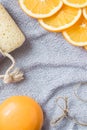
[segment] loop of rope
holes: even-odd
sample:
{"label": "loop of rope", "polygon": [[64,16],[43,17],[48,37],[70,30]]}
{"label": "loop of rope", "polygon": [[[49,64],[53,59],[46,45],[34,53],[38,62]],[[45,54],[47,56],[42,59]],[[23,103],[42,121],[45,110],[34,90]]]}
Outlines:
{"label": "loop of rope", "polygon": [[67,97],[63,98],[65,97],[58,97],[56,100],[57,103],[60,99],[64,100],[65,106],[65,108],[62,108],[62,106],[58,104],[57,104],[59,107],[63,112],[61,116],[57,119],[53,121],[51,121],[51,125],[55,125],[56,124],[65,118],[68,117],[68,104],[67,106],[68,102],[68,98]]}
{"label": "loop of rope", "polygon": [[17,69],[14,69],[15,65],[15,59],[9,54],[5,52],[3,52],[0,48],[0,52],[2,55],[7,57],[11,60],[12,64],[7,70],[4,75],[0,75],[0,78],[3,79],[4,83],[15,83],[20,81],[24,79],[23,74],[20,70],[16,68]]}
{"label": "loop of rope", "polygon": [[87,100],[82,99],[78,94],[78,91],[81,86],[81,84],[78,84],[74,89],[74,94],[77,98],[78,99],[83,102],[86,103],[87,103]]}
{"label": "loop of rope", "polygon": [[[67,116],[68,112],[68,104],[67,106],[68,102],[68,97],[63,98],[65,97],[58,97],[56,100],[56,102],[59,107],[64,113],[65,116]],[[58,103],[59,99],[62,99],[63,100],[65,104],[65,108],[62,108]]]}
{"label": "loop of rope", "polygon": [[79,121],[75,118],[73,118],[73,120],[77,125],[86,126],[87,126],[87,123],[84,123]]}
{"label": "loop of rope", "polygon": [[79,122],[76,118],[72,117],[69,115],[68,102],[68,98],[67,97],[63,98],[65,97],[59,97],[56,101],[56,102],[60,100],[58,99],[60,99],[64,100],[65,106],[65,108],[62,108],[62,106],[58,104],[59,108],[63,111],[62,115],[55,120],[51,121],[51,125],[55,125],[61,121],[65,118],[69,118],[68,119],[73,121],[75,124],[83,126],[87,126],[87,123]]}

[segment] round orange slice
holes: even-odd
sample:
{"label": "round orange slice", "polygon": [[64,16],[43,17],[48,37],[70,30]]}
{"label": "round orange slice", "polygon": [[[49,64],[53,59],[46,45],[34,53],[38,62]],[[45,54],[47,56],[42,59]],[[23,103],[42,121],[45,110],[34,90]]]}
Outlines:
{"label": "round orange slice", "polygon": [[65,4],[72,7],[78,8],[82,8],[86,6],[87,6],[87,0],[63,0],[64,4]]}
{"label": "round orange slice", "polygon": [[57,13],[52,16],[48,18],[43,19],[39,19],[39,21],[41,25],[41,26],[50,31],[57,32],[58,32],[70,27],[76,23],[80,17],[82,13],[81,14],[81,9],[78,9],[63,5],[63,6]]}
{"label": "round orange slice", "polygon": [[87,44],[87,20],[82,16],[80,20],[74,25],[70,28],[66,29],[68,30],[63,31],[63,34],[66,40],[70,42],[72,44],[76,46],[86,46]]}
{"label": "round orange slice", "polygon": [[52,16],[54,14],[62,7],[63,3],[61,0],[19,0],[19,3],[24,12],[25,12],[30,16],[36,18],[44,18]]}
{"label": "round orange slice", "polygon": [[83,9],[83,14],[86,19],[87,19],[87,7]]}

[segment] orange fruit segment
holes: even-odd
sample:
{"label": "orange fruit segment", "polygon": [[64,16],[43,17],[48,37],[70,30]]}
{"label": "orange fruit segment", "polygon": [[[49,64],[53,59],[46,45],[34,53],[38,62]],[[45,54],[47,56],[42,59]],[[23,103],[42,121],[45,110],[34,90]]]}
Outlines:
{"label": "orange fruit segment", "polygon": [[63,5],[63,6],[57,13],[52,16],[48,18],[43,19],[39,19],[39,22],[42,26],[43,27],[48,30],[51,31],[55,31],[55,32],[64,30],[65,29],[70,27],[76,23],[80,17],[82,13],[81,10],[82,9],[78,9]]}
{"label": "orange fruit segment", "polygon": [[83,15],[87,20],[87,8],[86,6],[83,10]]}
{"label": "orange fruit segment", "polygon": [[19,3],[24,12],[25,12],[29,15],[35,18],[44,18],[52,16],[54,14],[62,7],[63,3],[61,0],[19,0]]}
{"label": "orange fruit segment", "polygon": [[63,0],[64,4],[65,4],[72,7],[78,8],[82,8],[86,6],[87,6],[87,0]]}
{"label": "orange fruit segment", "polygon": [[64,31],[63,30],[63,34],[66,40],[70,42],[72,44],[76,46],[83,46],[87,45],[87,20],[82,16],[81,18],[75,25],[68,29]]}
{"label": "orange fruit segment", "polygon": [[13,96],[9,98],[4,101],[0,106],[0,130],[41,130],[43,123],[43,113],[41,108],[39,104],[31,98],[26,96]]}

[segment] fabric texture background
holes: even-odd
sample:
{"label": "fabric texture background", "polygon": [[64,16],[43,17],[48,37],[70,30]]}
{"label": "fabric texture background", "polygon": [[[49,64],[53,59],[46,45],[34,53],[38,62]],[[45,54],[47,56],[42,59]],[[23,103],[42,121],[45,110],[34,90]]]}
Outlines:
{"label": "fabric texture background", "polygon": [[[2,102],[7,98],[13,95],[27,95],[32,97],[37,101],[39,102],[42,107],[43,108],[45,121],[42,130],[87,130],[87,127],[84,127],[77,125],[71,121],[65,119],[60,123],[54,126],[54,127],[50,125],[50,124],[51,119],[55,119],[62,113],[55,102],[55,99],[59,96],[68,96],[69,100],[69,107],[70,113],[72,116],[76,116],[76,118],[80,121],[87,122],[87,104],[84,103],[80,101],[74,96],[73,89],[78,83],[82,83],[82,86],[79,91],[80,96],[83,98],[87,99],[87,83],[86,85],[87,79],[87,52],[83,48],[75,47],[71,45],[66,41],[64,39],[61,33],[54,33],[48,32],[41,27],[38,22],[38,21],[32,18],[27,16],[21,9],[18,4],[18,0],[0,0],[0,1],[5,7],[13,18],[24,33],[26,37],[26,41],[23,45],[23,46],[11,53],[15,58],[17,62],[17,66],[19,66],[24,73],[25,77],[25,80],[19,83],[15,84],[9,84],[7,85],[0,81],[0,102]],[[0,65],[0,73],[2,74],[6,70],[10,63],[10,62],[6,57]],[[62,103],[61,101],[60,104]]]}

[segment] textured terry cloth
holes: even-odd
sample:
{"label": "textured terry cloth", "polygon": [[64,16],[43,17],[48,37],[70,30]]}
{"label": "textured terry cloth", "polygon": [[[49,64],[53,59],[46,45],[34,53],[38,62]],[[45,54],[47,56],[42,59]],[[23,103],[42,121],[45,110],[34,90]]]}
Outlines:
{"label": "textured terry cloth", "polygon": [[[26,41],[23,46],[13,52],[12,53],[12,54],[15,58],[17,62],[17,66],[19,66],[24,72],[25,76],[25,80],[19,83],[15,84],[9,84],[7,85],[0,81],[0,102],[1,102],[10,96],[15,95],[27,95],[32,97],[38,101],[42,107],[43,108],[45,121],[42,130],[87,130],[87,127],[83,127],[75,124],[67,119],[65,119],[54,127],[50,125],[51,118],[52,119],[56,119],[61,113],[60,109],[58,107],[56,103],[55,105],[55,99],[59,96],[68,96],[69,98],[69,105],[70,113],[72,116],[76,116],[76,119],[77,117],[79,121],[87,122],[87,105],[80,101],[74,96],[73,89],[78,83],[82,83],[82,87],[79,91],[80,96],[83,98],[87,99],[87,83],[86,85],[87,79],[87,52],[83,48],[75,47],[71,45],[66,41],[64,39],[60,33],[54,33],[48,32],[41,27],[38,22],[38,21],[26,15],[20,8],[18,2],[18,0],[0,0],[0,1],[5,7],[7,9],[18,25],[22,30],[26,36]],[[0,72],[2,75],[9,65],[9,60],[5,58],[0,66]]]}

